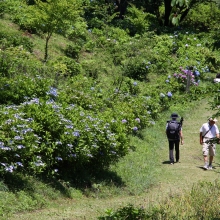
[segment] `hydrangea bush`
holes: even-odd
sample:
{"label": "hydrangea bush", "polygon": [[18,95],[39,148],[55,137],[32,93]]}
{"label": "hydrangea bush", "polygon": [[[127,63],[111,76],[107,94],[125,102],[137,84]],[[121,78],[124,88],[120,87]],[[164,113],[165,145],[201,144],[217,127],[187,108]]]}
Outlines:
{"label": "hydrangea bush", "polygon": [[[149,97],[135,95],[138,91],[136,82],[126,84],[115,96],[115,92],[102,92],[98,85],[91,87],[93,81],[85,77],[79,77],[74,80],[66,87],[61,90],[51,86],[43,97],[26,97],[26,101],[17,105],[7,105],[1,109],[0,123],[0,129],[1,137],[0,146],[1,154],[0,158],[1,166],[1,172],[12,172],[16,171],[38,173],[46,171],[52,173],[61,172],[68,168],[73,171],[79,170],[81,166],[87,166],[97,169],[107,167],[128,153],[130,148],[129,143],[129,135],[135,134],[144,127],[154,124],[153,118],[156,117],[161,107]],[[73,89],[75,85],[78,85],[78,90]],[[109,98],[105,98],[108,94]]]}

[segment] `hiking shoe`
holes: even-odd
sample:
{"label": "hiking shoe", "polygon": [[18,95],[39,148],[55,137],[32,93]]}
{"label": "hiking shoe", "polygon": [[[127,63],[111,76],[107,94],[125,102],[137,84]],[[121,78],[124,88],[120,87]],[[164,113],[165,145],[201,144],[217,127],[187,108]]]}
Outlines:
{"label": "hiking shoe", "polygon": [[203,167],[206,171],[207,170],[209,169],[208,165],[204,165]]}
{"label": "hiking shoe", "polygon": [[170,165],[171,165],[175,164],[171,162]]}
{"label": "hiking shoe", "polygon": [[210,170],[212,170],[213,169],[211,165],[209,165],[208,168]]}

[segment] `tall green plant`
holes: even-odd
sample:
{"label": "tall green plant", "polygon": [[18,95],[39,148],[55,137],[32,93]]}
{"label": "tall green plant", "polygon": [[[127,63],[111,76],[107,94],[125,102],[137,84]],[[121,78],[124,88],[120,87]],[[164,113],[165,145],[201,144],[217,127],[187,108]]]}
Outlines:
{"label": "tall green plant", "polygon": [[44,61],[46,62],[48,58],[48,51],[49,41],[54,33],[58,33],[63,34],[72,26],[73,27],[74,23],[79,17],[81,10],[80,11],[81,1],[77,0],[49,0],[45,2],[43,2],[39,0],[35,0],[36,4],[32,6],[29,6],[28,9],[27,13],[31,13],[32,25],[32,26],[36,28],[37,32],[42,32],[45,37],[45,50]]}

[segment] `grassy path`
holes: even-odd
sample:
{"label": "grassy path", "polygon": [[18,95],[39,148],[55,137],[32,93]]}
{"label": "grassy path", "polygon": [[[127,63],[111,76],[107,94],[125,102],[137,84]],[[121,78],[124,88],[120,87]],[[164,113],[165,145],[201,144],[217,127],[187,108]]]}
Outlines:
{"label": "grassy path", "polygon": [[157,147],[160,149],[160,157],[156,159],[156,169],[158,173],[158,183],[153,186],[145,193],[139,196],[125,196],[115,197],[108,199],[99,199],[87,198],[72,200],[60,200],[59,203],[54,204],[53,208],[43,210],[39,210],[31,213],[18,214],[12,217],[6,219],[16,220],[20,219],[25,220],[31,219],[32,220],[42,220],[46,219],[59,220],[64,219],[72,220],[87,219],[85,220],[97,219],[97,216],[103,215],[103,211],[110,208],[116,209],[121,206],[124,206],[130,203],[137,205],[142,205],[146,208],[151,204],[155,204],[169,196],[183,193],[187,190],[190,190],[194,184],[200,181],[213,181],[219,178],[220,166],[217,158],[215,156],[213,166],[214,169],[210,171],[206,171],[201,168],[203,165],[203,158],[201,152],[201,146],[199,143],[199,129],[201,126],[211,114],[211,112],[207,110],[205,101],[203,101],[188,113],[185,117],[183,128],[184,140],[184,145],[180,145],[180,163],[176,163],[173,165],[168,164],[168,146],[163,127],[158,133],[158,135],[164,135],[164,141],[159,144],[162,145]]}

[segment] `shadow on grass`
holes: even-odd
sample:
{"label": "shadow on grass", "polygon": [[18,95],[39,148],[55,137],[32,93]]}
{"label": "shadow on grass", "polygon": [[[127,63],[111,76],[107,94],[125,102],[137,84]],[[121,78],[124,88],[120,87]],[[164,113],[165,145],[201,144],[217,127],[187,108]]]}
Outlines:
{"label": "shadow on grass", "polygon": [[77,172],[72,172],[71,170],[67,170],[58,176],[57,177],[45,175],[37,176],[34,177],[26,175],[12,173],[8,173],[3,177],[0,180],[3,184],[6,189],[11,192],[15,193],[19,191],[23,191],[27,192],[34,197],[36,191],[39,191],[38,187],[39,187],[38,183],[41,184],[41,188],[45,188],[45,191],[48,186],[55,190],[60,192],[64,197],[71,197],[71,193],[69,189],[72,188],[79,190],[83,193],[88,190],[92,189],[93,184],[97,184],[104,183],[106,187],[115,187],[120,188],[125,186],[125,184],[122,180],[120,176],[119,176],[114,172],[107,170],[97,170],[96,172],[92,172],[88,169],[82,169]]}
{"label": "shadow on grass", "polygon": [[170,161],[163,161],[162,164],[170,164]]}
{"label": "shadow on grass", "polygon": [[217,168],[217,166],[212,166],[212,169],[207,169],[203,167],[205,166],[197,166],[197,168],[198,168],[205,171],[214,171],[214,172],[218,173],[220,172],[216,170]]}

